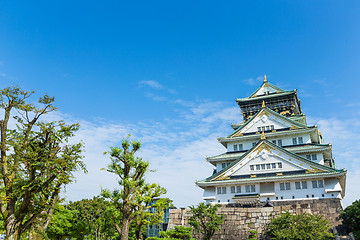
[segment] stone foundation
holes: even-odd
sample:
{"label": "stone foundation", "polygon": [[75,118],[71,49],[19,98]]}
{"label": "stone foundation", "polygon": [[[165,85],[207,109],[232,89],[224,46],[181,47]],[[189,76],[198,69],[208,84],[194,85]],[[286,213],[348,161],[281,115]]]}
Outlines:
{"label": "stone foundation", "polygon": [[[333,227],[341,224],[341,220],[338,216],[343,209],[340,199],[317,199],[315,200],[307,200],[283,201],[273,202],[274,207],[241,207],[240,205],[232,204],[224,205],[220,207],[218,212],[225,215],[224,223],[220,230],[216,231],[213,239],[224,239],[228,240],[237,239],[247,239],[248,234],[248,230],[257,230],[260,236],[270,220],[285,211],[300,214],[304,212],[316,215],[322,215],[329,220]],[[171,209],[168,228],[170,229],[176,226],[189,226],[188,219],[191,215],[190,209]],[[195,238],[200,239],[199,235],[195,233]]]}

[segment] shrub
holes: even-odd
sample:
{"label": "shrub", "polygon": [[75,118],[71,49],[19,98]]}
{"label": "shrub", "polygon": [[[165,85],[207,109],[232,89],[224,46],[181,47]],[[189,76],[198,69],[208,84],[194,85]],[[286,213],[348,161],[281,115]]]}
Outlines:
{"label": "shrub", "polygon": [[340,215],[340,216],[343,220],[343,223],[349,226],[353,232],[354,235],[356,239],[360,239],[360,200],[356,200],[356,201],[351,204],[353,205],[348,206]]}
{"label": "shrub", "polygon": [[305,213],[301,214],[293,214],[286,212],[281,214],[277,217],[271,220],[267,227],[267,229],[264,234],[272,239],[285,240],[306,240],[304,239],[313,240],[317,240],[334,239],[334,235],[330,232],[330,228],[329,221],[320,215],[314,215]]}

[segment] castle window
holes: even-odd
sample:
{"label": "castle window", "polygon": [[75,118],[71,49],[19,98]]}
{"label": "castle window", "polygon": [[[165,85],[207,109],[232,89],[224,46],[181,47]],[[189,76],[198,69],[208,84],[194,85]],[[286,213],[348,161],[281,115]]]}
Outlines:
{"label": "castle window", "polygon": [[261,127],[257,127],[258,131],[261,132]]}
{"label": "castle window", "polygon": [[250,165],[250,170],[253,171],[254,169],[254,165]]}
{"label": "castle window", "polygon": [[265,168],[265,164],[261,164],[261,169],[264,170]]}
{"label": "castle window", "polygon": [[323,188],[324,187],[323,180],[317,180],[319,181],[314,180],[316,181],[312,181],[312,184],[313,188]]}
{"label": "castle window", "polygon": [[280,138],[278,141],[278,146],[282,146],[282,140]]}
{"label": "castle window", "polygon": [[312,160],[317,160],[317,156],[318,155],[315,154],[311,155]]}
{"label": "castle window", "polygon": [[262,128],[262,131],[265,131],[265,126],[260,127]]}
{"label": "castle window", "polygon": [[276,167],[276,163],[271,163],[273,169],[277,168]]}
{"label": "castle window", "polygon": [[226,163],[222,163],[222,168],[225,168],[226,167]]}
{"label": "castle window", "polygon": [[311,196],[314,197],[314,195]]}
{"label": "castle window", "polygon": [[272,140],[272,143],[276,144],[276,140]]}
{"label": "castle window", "polygon": [[322,193],[322,197],[325,197],[324,193],[323,195]]}
{"label": "castle window", "polygon": [[282,168],[282,163],[280,161],[278,164],[278,168]]}
{"label": "castle window", "polygon": [[252,145],[253,147],[256,146],[257,142],[253,142]]}
{"label": "castle window", "polygon": [[303,144],[303,138],[302,137],[298,137],[298,142],[299,144]]}
{"label": "castle window", "polygon": [[260,165],[258,163],[256,166],[256,170],[260,170]]}
{"label": "castle window", "polygon": [[255,185],[246,185],[246,192],[255,192]]}
{"label": "castle window", "polygon": [[291,190],[290,183],[280,183],[280,190]]}
{"label": "castle window", "polygon": [[233,145],[234,151],[238,151],[238,145],[234,145],[234,147]]}
{"label": "castle window", "polygon": [[309,198],[309,195],[306,195],[307,198]]}
{"label": "castle window", "polygon": [[298,144],[297,143],[297,138],[292,138],[293,144],[294,145]]}
{"label": "castle window", "polygon": [[323,188],[324,187],[323,180],[319,180],[318,182],[318,186],[319,188]]}
{"label": "castle window", "polygon": [[242,151],[243,149],[243,144],[239,144],[239,151]]}
{"label": "castle window", "polygon": [[270,130],[270,126],[266,126],[266,130],[269,131]]}
{"label": "castle window", "polygon": [[274,125],[269,126],[271,127],[271,130],[274,130]]}
{"label": "castle window", "polygon": [[267,165],[266,163],[266,169],[271,169],[271,166],[269,162]]}
{"label": "castle window", "polygon": [[306,158],[309,160],[311,160],[311,155],[306,155]]}
{"label": "castle window", "polygon": [[236,192],[239,193],[241,193],[241,186],[237,186],[236,188]]}
{"label": "castle window", "polygon": [[226,194],[226,187],[222,187],[222,194]]}
{"label": "castle window", "polygon": [[278,200],[278,197],[276,197],[276,200]]}
{"label": "castle window", "polygon": [[231,186],[231,193],[235,193],[235,186]]}
{"label": "castle window", "polygon": [[295,182],[295,188],[298,189],[307,189],[307,182],[305,181],[301,181],[303,182]]}
{"label": "castle window", "polygon": [[217,190],[217,194],[221,194],[221,187],[218,187]]}

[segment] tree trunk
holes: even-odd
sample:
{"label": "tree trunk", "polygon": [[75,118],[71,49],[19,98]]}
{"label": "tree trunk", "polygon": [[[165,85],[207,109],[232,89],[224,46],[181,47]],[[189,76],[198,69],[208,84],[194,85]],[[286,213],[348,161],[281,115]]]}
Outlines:
{"label": "tree trunk", "polygon": [[20,228],[19,224],[16,224],[14,218],[8,218],[8,221],[6,225],[6,240],[19,240],[20,238]]}
{"label": "tree trunk", "polygon": [[123,217],[122,222],[120,237],[120,240],[128,240],[129,228],[130,217]]}
{"label": "tree trunk", "polygon": [[143,238],[141,228],[142,230],[142,223],[141,225],[137,225],[136,228],[135,232],[136,238],[138,240],[142,240]]}

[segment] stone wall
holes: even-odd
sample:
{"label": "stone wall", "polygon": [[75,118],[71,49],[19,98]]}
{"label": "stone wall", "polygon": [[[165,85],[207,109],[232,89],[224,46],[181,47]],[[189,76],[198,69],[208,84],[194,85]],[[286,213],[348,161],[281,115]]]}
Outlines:
{"label": "stone wall", "polygon": [[[337,226],[341,224],[341,219],[339,218],[339,214],[343,209],[340,199],[318,199],[314,200],[303,200],[274,202],[274,207],[259,207],[247,208],[234,204],[223,205],[223,206],[219,208],[219,214],[224,214],[225,216],[224,223],[221,228],[222,229],[216,232],[213,238],[214,240],[219,239],[224,239],[228,240],[235,239],[247,239],[248,234],[248,230],[256,230],[260,235],[269,221],[269,220],[285,211],[300,214],[304,212],[316,215],[322,215],[329,220],[332,226]],[[192,215],[189,209],[172,209],[170,213],[169,226],[169,230],[175,226],[189,226],[187,219]],[[200,239],[199,235],[195,234],[196,239]]]}

